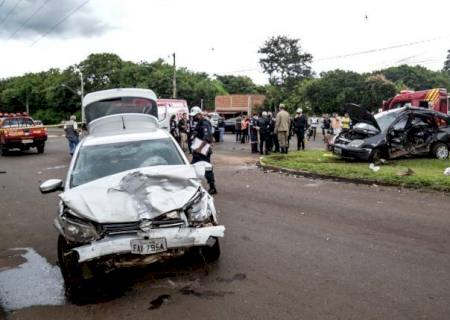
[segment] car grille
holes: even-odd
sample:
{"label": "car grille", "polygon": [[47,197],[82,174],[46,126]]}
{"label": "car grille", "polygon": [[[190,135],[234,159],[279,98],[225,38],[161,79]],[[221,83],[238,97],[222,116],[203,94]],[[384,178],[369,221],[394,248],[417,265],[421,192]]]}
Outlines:
{"label": "car grille", "polygon": [[[127,223],[110,223],[101,225],[103,232],[108,235],[127,234],[135,234],[141,231],[140,227],[140,222],[131,222]],[[181,219],[156,219],[151,221],[151,228],[153,229],[160,228],[181,227],[185,225],[185,222]]]}

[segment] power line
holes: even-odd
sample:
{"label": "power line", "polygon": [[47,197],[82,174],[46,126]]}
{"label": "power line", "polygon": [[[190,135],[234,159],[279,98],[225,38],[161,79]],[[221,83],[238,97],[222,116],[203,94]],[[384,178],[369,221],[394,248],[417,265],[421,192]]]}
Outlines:
{"label": "power line", "polygon": [[48,34],[54,30],[66,20],[87,4],[90,0],[86,0],[81,4],[70,12],[70,13],[65,16],[54,25],[50,28],[43,34],[40,37],[30,44],[30,47],[34,46],[37,43],[42,39],[46,37]]}
{"label": "power line", "polygon": [[21,26],[14,31],[9,37],[8,39],[10,39],[15,35],[34,17],[47,3],[51,1],[52,0],[45,0],[28,18],[23,22]]}
{"label": "power line", "polygon": [[11,9],[6,16],[2,21],[0,24],[1,27],[6,21],[12,13],[23,0],[18,0],[16,3]]}
{"label": "power line", "polygon": [[317,59],[314,61],[321,61],[338,59],[350,57],[367,54],[395,49],[419,44],[426,43],[443,39],[450,38],[449,34],[446,36],[429,39],[418,41],[400,44],[386,47],[367,50],[358,52],[340,55],[333,56]]}

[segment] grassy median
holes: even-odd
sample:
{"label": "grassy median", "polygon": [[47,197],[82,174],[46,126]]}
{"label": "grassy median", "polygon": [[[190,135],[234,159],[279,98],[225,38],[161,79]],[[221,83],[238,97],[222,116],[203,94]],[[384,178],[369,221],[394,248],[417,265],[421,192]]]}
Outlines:
{"label": "grassy median", "polygon": [[317,150],[308,150],[300,152],[293,152],[287,155],[276,154],[264,157],[261,161],[262,165],[272,166],[280,168],[292,169],[315,174],[358,180],[365,180],[375,183],[381,183],[413,187],[425,187],[438,190],[450,191],[450,176],[444,176],[444,170],[450,166],[450,160],[440,160],[427,158],[423,158],[392,160],[386,164],[380,165],[380,169],[376,172],[371,170],[368,163],[347,161],[338,158],[329,152]]}

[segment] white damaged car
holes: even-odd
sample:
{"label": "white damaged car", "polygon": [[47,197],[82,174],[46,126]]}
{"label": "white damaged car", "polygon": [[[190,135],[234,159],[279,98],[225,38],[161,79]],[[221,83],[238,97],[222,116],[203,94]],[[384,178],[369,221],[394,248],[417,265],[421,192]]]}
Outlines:
{"label": "white damaged car", "polygon": [[196,250],[209,262],[219,258],[220,253],[219,238],[224,236],[225,226],[219,225],[213,199],[202,186],[205,170],[212,169],[209,163],[198,163],[191,165],[176,142],[168,132],[158,128],[158,120],[153,115],[130,113],[105,116],[89,122],[89,135],[80,142],[74,154],[65,181],[54,179],[43,182],[40,186],[41,193],[64,191],[60,194],[59,212],[54,224],[59,232],[58,247],[58,258],[68,291],[75,289],[85,280],[99,271],[103,272],[119,267],[145,265],[184,254],[188,251]]}

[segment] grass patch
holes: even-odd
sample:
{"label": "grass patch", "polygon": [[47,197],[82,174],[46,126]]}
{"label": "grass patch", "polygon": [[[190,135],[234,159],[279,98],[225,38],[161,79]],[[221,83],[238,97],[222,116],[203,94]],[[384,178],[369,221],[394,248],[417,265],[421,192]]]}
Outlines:
{"label": "grass patch", "polygon": [[[389,161],[389,163],[384,165],[380,165],[380,170],[374,173],[369,167],[369,163],[357,162],[353,162],[340,159],[329,152],[317,150],[306,150],[308,151],[294,152],[287,155],[272,155],[262,158],[261,163],[265,165],[304,171],[316,174],[353,179],[361,179],[381,183],[388,183],[402,186],[419,187],[425,187],[438,190],[450,191],[450,177],[443,174],[445,168],[450,167],[450,160],[441,160],[426,158],[402,159]],[[409,169],[413,170],[414,174],[405,177],[398,174],[405,172]]]}

